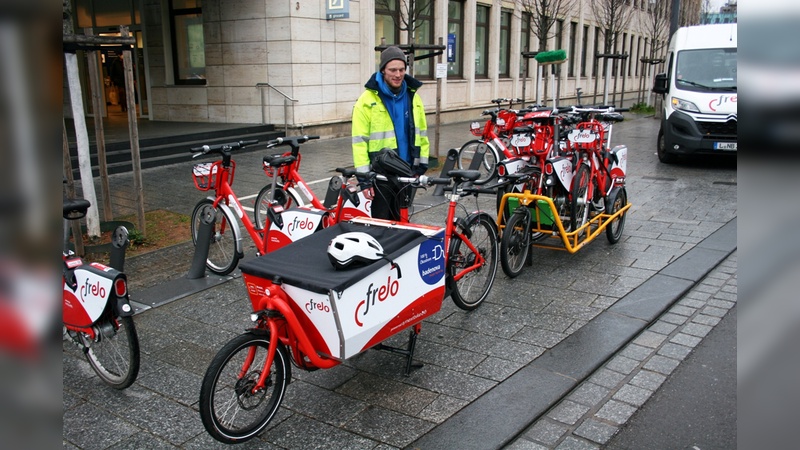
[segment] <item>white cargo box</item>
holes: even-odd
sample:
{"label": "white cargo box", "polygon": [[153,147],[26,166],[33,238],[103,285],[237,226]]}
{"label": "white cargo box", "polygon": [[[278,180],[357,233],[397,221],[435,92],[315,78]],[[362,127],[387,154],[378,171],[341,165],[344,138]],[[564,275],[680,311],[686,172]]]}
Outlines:
{"label": "white cargo box", "polygon": [[[376,345],[391,336],[420,322],[427,317],[439,311],[445,294],[444,228],[412,224],[401,224],[372,218],[358,218],[322,230],[273,252],[240,265],[244,280],[253,305],[257,305],[264,289],[278,283],[291,299],[290,306],[314,345],[325,356],[341,359],[346,359]],[[365,232],[378,239],[388,257],[368,265],[346,270],[335,270],[327,257],[327,246],[335,235],[354,231]]]}

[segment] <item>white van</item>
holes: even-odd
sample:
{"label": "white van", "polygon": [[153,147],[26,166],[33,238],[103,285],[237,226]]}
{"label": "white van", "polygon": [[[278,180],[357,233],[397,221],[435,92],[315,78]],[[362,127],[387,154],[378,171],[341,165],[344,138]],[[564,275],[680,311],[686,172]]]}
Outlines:
{"label": "white van", "polygon": [[673,163],[679,155],[702,154],[734,154],[737,150],[737,24],[713,24],[679,28],[671,38],[667,58],[668,72],[656,75],[653,92],[664,95],[664,110],[657,142],[658,159],[664,163]]}

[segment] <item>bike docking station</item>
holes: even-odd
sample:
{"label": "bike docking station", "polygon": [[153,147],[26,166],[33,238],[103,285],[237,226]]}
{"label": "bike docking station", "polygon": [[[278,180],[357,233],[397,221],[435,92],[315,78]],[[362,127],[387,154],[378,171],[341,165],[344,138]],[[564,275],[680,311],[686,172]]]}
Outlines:
{"label": "bike docking station", "polygon": [[[410,374],[416,341],[423,320],[439,311],[445,296],[445,279],[444,228],[425,225],[400,223],[374,218],[357,218],[323,229],[290,245],[241,264],[240,268],[254,311],[278,315],[286,322],[289,340],[296,348],[292,355],[299,367],[307,369],[334,367],[344,360],[372,348],[389,351],[406,356],[404,375]],[[364,265],[336,270],[329,260],[327,249],[332,239],[341,234],[355,231],[367,233],[380,243],[384,252],[383,259]],[[389,347],[381,342],[409,328],[411,332],[406,348]]]}
{"label": "bike docking station", "polygon": [[195,250],[190,268],[186,276],[177,278],[143,290],[131,293],[131,298],[137,313],[147,309],[163,305],[197,293],[234,279],[233,275],[222,276],[206,273],[206,259],[207,259],[214,227],[215,213],[214,209],[209,205],[203,213],[201,218]]}

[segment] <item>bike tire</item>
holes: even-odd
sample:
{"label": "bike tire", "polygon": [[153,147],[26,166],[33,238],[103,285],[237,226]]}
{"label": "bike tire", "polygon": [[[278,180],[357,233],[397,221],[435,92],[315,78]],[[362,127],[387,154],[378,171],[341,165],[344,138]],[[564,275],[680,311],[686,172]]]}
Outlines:
{"label": "bike tire", "polygon": [[[232,339],[214,357],[203,378],[199,401],[199,408],[202,422],[206,430],[214,439],[227,444],[235,444],[248,441],[264,430],[278,410],[284,397],[286,388],[291,378],[291,371],[287,351],[282,343],[278,344],[270,371],[267,388],[254,394],[247,388],[254,385],[263,370],[270,341],[270,336],[252,333],[245,333]],[[244,363],[251,351],[254,357],[244,376],[239,376],[244,367]]]}
{"label": "bike tire", "polygon": [[591,180],[591,170],[589,166],[585,164],[581,164],[578,168],[572,182],[571,195],[570,224],[573,232],[585,224],[588,216],[589,204],[590,200],[589,196]]}
{"label": "bike tire", "polygon": [[[607,201],[607,214],[613,215],[627,205],[627,194],[624,187],[613,190]],[[608,241],[612,244],[616,244],[620,240],[624,227],[626,217],[626,213],[622,215],[608,224],[606,228],[606,233]]]}
{"label": "bike tire", "polygon": [[[267,214],[267,210],[271,204],[271,185],[266,185],[261,189],[256,198],[254,206],[254,224],[257,229],[263,229],[267,224],[268,219]],[[276,185],[275,196],[282,207],[286,209],[296,206],[303,206],[304,202],[292,191],[286,190],[283,184],[279,183]]]}
{"label": "bike tire", "polygon": [[522,271],[527,261],[528,255],[530,251],[531,243],[530,223],[531,219],[530,212],[524,207],[519,207],[509,218],[503,231],[500,246],[500,259],[502,270],[508,277],[513,278],[517,277]]}
{"label": "bike tire", "polygon": [[496,174],[496,167],[499,160],[499,155],[494,147],[480,140],[473,140],[464,144],[459,150],[457,160],[458,168],[462,170],[470,169],[473,163],[474,156],[479,147],[484,146],[486,150],[482,161],[475,169],[481,172],[481,176],[472,183],[476,185],[482,185],[492,180]]}
{"label": "bike tire", "polygon": [[[237,247],[237,235],[232,227],[238,227],[238,222],[229,210],[217,207],[214,211],[215,216],[206,265],[211,272],[220,275],[226,275],[234,270],[241,256]],[[192,214],[192,240],[196,247],[201,223],[201,213],[206,205],[213,206],[213,201],[207,198],[202,200],[196,205]]]}
{"label": "bike tire", "polygon": [[[140,350],[138,337],[132,317],[120,317],[115,319],[110,319],[106,322],[112,325],[113,330],[111,334],[101,331],[96,339],[92,340],[86,334],[80,333],[85,356],[91,367],[104,382],[116,389],[124,389],[132,385],[137,378],[140,366]],[[107,327],[103,327],[107,332],[112,330]]]}
{"label": "bike tire", "polygon": [[448,257],[447,272],[447,280],[450,287],[451,298],[458,307],[464,310],[473,310],[480,306],[487,297],[492,287],[496,275],[499,255],[497,226],[494,221],[486,214],[475,214],[466,219],[467,228],[463,233],[478,250],[485,260],[485,265],[471,272],[465,274],[456,282],[455,277],[461,270],[470,265],[475,259],[475,255],[467,245],[457,236],[453,236]]}

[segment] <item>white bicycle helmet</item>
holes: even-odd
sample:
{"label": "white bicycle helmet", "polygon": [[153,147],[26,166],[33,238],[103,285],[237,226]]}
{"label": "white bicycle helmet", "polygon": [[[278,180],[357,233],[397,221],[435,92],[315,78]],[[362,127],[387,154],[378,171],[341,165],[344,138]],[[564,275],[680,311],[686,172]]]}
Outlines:
{"label": "white bicycle helmet", "polygon": [[331,240],[328,247],[328,256],[334,268],[338,270],[346,269],[355,263],[370,263],[383,258],[384,254],[382,246],[375,238],[368,234],[363,232],[349,232],[338,235]]}

